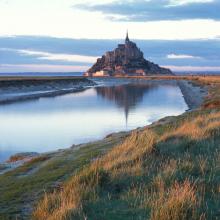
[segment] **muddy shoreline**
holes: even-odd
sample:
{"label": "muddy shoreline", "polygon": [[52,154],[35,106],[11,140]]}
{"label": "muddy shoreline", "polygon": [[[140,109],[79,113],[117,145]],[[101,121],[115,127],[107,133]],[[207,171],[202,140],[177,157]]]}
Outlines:
{"label": "muddy shoreline", "polygon": [[41,78],[6,78],[2,77],[4,78],[0,78],[0,104],[9,104],[15,102],[36,99],[43,97],[52,97],[66,94],[75,92],[82,91],[88,87],[95,86],[96,83],[86,78],[82,77],[68,77],[54,78],[56,77],[48,78],[49,77]]}
{"label": "muddy shoreline", "polygon": [[189,110],[192,110],[200,107],[204,101],[205,98],[208,94],[208,89],[207,87],[203,85],[203,86],[196,84],[191,81],[183,80],[181,80],[177,82],[178,85],[181,90],[182,93],[185,101],[189,108]]}

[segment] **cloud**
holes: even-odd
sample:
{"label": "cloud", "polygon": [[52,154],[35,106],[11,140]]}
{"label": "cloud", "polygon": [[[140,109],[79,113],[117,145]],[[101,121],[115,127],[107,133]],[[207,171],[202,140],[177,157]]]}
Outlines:
{"label": "cloud", "polygon": [[168,54],[167,57],[169,59],[201,59],[201,57],[197,56],[188,55],[184,54]]}
{"label": "cloud", "polygon": [[73,7],[78,9],[103,13],[107,18],[116,21],[151,21],[170,20],[203,19],[207,19],[220,20],[220,15],[219,11],[220,7],[220,1],[218,0],[171,0],[136,0],[124,1],[120,0],[118,1],[114,1],[110,3],[106,4],[77,4],[73,6]]}
{"label": "cloud", "polygon": [[25,50],[18,50],[19,53],[32,56],[38,56],[38,59],[46,60],[61,61],[75,62],[88,63],[94,63],[97,59],[99,57],[90,56],[86,56],[70,54],[66,54],[52,53],[39,51]]}
{"label": "cloud", "polygon": [[175,6],[188,4],[201,3],[207,3],[214,2],[214,0],[170,0],[169,2],[169,6]]}
{"label": "cloud", "polygon": [[16,49],[4,48],[0,48],[1,51],[14,51],[21,54],[29,56],[33,56],[37,57],[37,59],[43,60],[60,61],[74,62],[89,63],[94,63],[97,59],[99,57],[92,56],[88,56],[69,54],[56,53],[52,53],[41,51],[28,50],[20,49]]}

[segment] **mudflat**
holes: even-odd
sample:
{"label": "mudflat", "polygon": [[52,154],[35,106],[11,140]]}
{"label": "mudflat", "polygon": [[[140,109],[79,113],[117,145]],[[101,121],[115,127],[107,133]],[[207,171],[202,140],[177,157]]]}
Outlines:
{"label": "mudflat", "polygon": [[52,96],[60,95],[81,90],[89,86],[94,86],[95,84],[94,82],[86,78],[82,77],[0,77],[0,104],[5,104],[13,102],[25,100],[30,99],[36,99],[36,98]]}

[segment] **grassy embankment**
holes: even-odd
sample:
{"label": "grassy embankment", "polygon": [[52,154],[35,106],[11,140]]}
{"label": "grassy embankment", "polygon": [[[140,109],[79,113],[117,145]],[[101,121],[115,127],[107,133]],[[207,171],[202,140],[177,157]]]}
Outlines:
{"label": "grassy embankment", "polygon": [[45,190],[50,191],[55,188],[59,188],[61,183],[63,182],[71,176],[78,170],[95,158],[105,153],[109,149],[123,140],[126,134],[122,132],[113,136],[100,141],[95,142],[73,147],[59,152],[45,154],[35,158],[21,166],[0,176],[0,220],[5,220],[14,219],[18,220],[23,219],[29,219],[32,211],[33,204],[43,195]]}
{"label": "grassy embankment", "polygon": [[220,78],[204,77],[197,77],[196,82],[209,84],[209,95],[203,106],[199,109],[195,111],[186,113],[180,116],[171,118],[146,128],[136,131],[131,134],[120,144],[78,171],[59,189],[45,194],[33,213],[33,219],[41,220],[98,219],[112,220],[145,219],[157,220],[220,219],[220,213],[220,134]]}

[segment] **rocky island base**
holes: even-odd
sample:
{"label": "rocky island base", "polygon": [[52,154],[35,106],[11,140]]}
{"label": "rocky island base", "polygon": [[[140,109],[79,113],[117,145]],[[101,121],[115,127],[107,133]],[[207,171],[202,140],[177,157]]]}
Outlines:
{"label": "rocky island base", "polygon": [[109,51],[104,55],[100,58],[98,58],[96,63],[83,75],[93,77],[102,76],[134,76],[157,75],[173,75],[171,70],[160,66],[152,62],[145,59],[143,52],[139,49],[135,43],[129,40],[128,32],[124,44],[119,44],[117,48],[112,51]]}

